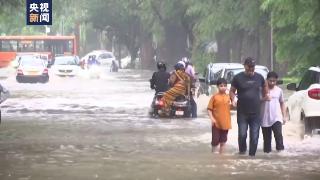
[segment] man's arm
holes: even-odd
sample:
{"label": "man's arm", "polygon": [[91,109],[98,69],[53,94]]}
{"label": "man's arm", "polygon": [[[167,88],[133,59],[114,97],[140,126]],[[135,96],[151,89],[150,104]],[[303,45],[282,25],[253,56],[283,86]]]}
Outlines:
{"label": "man's arm", "polygon": [[279,100],[282,114],[283,120],[283,124],[285,124],[287,119],[286,108],[284,100],[283,92],[282,90],[280,96]]}
{"label": "man's arm", "polygon": [[235,97],[236,88],[232,86],[231,87],[229,93],[231,101],[234,101]]}
{"label": "man's arm", "polygon": [[231,101],[232,106],[234,107],[238,106],[236,104],[235,98],[236,100],[235,96],[236,98],[235,92],[236,94],[236,88],[232,86],[231,87],[229,93]]}
{"label": "man's arm", "polygon": [[150,80],[150,87],[151,89],[155,89],[155,73],[153,73],[152,78]]}
{"label": "man's arm", "polygon": [[269,94],[269,90],[267,81],[264,80],[263,82],[264,82],[262,90],[262,97],[263,99],[268,101],[269,100],[270,100]]}
{"label": "man's arm", "polygon": [[287,117],[286,113],[286,109],[285,104],[284,102],[280,102],[280,105],[283,118],[283,124],[287,123],[286,122]]}

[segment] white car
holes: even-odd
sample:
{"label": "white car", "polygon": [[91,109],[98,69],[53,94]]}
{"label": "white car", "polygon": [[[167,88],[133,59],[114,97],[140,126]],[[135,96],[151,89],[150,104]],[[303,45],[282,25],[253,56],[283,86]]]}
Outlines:
{"label": "white car", "polygon": [[46,64],[44,60],[40,59],[35,56],[23,56],[20,60],[17,68],[16,77],[17,82],[21,83],[22,82],[40,82],[44,83],[48,82],[49,78],[48,69]]}
{"label": "white car", "polygon": [[11,61],[11,67],[16,68],[18,67],[21,59],[26,57],[29,56],[33,56],[39,59],[41,59],[46,63],[44,64],[48,65],[48,54],[32,53],[17,53],[17,54],[14,60]]}
{"label": "white car", "polygon": [[86,65],[90,56],[95,56],[97,61],[103,66],[111,67],[113,60],[116,64],[117,63],[116,59],[112,52],[111,52],[104,50],[95,50],[87,54],[83,57],[81,58],[81,62],[82,62]]}
{"label": "white car", "polygon": [[76,56],[57,56],[59,57],[55,57],[55,59],[54,63],[51,67],[51,69],[55,75],[62,76],[77,76],[80,70],[79,62],[79,58]]}
{"label": "white car", "polygon": [[296,91],[288,98],[287,105],[287,112],[289,119],[298,122],[302,121],[304,124],[304,134],[320,133],[320,67],[310,67],[303,77],[297,87],[297,83],[291,83],[287,85],[287,89]]}
{"label": "white car", "polygon": [[[224,78],[227,80],[228,84],[228,90],[229,90],[231,86],[231,82],[234,76],[239,73],[245,71],[243,64],[237,63],[212,63],[208,65],[203,79],[199,78],[201,83],[203,83],[201,85],[205,94],[210,95],[211,95],[217,92],[216,81],[220,78]],[[259,65],[255,65],[255,72],[259,73],[260,74],[266,79],[267,75],[269,71],[267,67]]]}

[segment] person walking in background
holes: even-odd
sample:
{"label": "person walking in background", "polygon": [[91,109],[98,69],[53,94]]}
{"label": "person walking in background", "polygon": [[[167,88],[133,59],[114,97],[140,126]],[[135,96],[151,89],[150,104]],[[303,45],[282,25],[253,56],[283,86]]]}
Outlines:
{"label": "person walking in background", "polygon": [[218,93],[212,96],[210,100],[207,108],[209,116],[211,121],[212,127],[212,139],[211,143],[212,147],[212,152],[219,145],[220,145],[219,154],[223,153],[224,149],[224,146],[227,141],[228,130],[231,129],[231,124],[230,103],[230,97],[227,93],[226,95],[227,85],[227,81],[223,78],[221,78],[217,80]]}
{"label": "person walking in background", "polygon": [[[248,125],[249,127],[250,142],[249,145],[249,156],[255,156],[257,148],[259,136],[259,132],[261,123],[261,117],[260,113],[261,105],[261,96],[266,97],[268,92],[267,85],[262,75],[255,72],[255,61],[251,56],[245,59],[244,65],[245,71],[235,75],[232,81],[230,91],[230,95],[232,102],[233,106],[237,107],[238,138],[239,154],[245,154],[247,150],[247,142],[246,144]],[[237,99],[235,94],[237,90],[238,99]]]}
{"label": "person walking in background", "polygon": [[[2,104],[10,95],[9,91],[0,84],[0,104]],[[0,124],[1,122],[1,108],[0,110]]]}
{"label": "person walking in background", "polygon": [[264,142],[264,144],[263,149],[265,153],[267,153],[271,152],[272,148],[271,149],[272,131],[274,134],[274,136],[276,144],[276,150],[280,151],[284,149],[282,131],[282,125],[287,121],[283,118],[287,116],[285,114],[285,110],[284,97],[282,89],[276,85],[277,81],[278,81],[278,77],[277,73],[273,72],[269,72],[267,76],[267,80],[269,92],[268,96],[263,99],[262,108],[262,124],[261,124]]}

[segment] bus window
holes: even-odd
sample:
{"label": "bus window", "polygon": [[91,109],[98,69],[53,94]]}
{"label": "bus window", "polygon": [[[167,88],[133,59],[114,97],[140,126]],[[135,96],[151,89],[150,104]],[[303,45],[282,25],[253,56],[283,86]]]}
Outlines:
{"label": "bus window", "polygon": [[50,52],[50,49],[45,49],[44,45],[44,41],[42,40],[39,40],[35,41],[35,51],[38,52],[43,52],[47,51]]}
{"label": "bus window", "polygon": [[21,42],[17,44],[19,45],[18,49],[22,51],[20,52],[33,52],[35,51],[34,46],[34,45],[33,41],[32,41],[22,40],[24,41],[19,41]]}
{"label": "bus window", "polygon": [[4,52],[17,51],[17,45],[18,47],[17,42],[16,40],[1,40],[1,42],[0,51]]}

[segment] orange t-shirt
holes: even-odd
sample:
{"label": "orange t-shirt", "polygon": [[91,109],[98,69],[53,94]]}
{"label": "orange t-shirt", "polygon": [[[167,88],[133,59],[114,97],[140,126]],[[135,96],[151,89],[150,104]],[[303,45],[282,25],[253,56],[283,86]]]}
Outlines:
{"label": "orange t-shirt", "polygon": [[216,122],[216,124],[215,124],[217,128],[225,130],[231,129],[231,122],[230,103],[230,96],[226,94],[222,94],[218,93],[214,95],[213,95],[210,100],[207,109],[211,111],[212,111],[213,117],[215,118]]}

